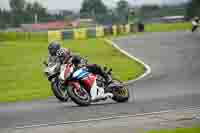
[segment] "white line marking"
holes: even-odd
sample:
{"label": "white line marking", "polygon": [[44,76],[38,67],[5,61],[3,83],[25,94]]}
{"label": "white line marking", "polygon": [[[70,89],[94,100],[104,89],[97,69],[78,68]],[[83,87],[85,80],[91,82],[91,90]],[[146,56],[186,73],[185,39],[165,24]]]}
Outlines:
{"label": "white line marking", "polygon": [[[145,77],[151,73],[151,69],[149,65],[145,64],[143,61],[136,57],[130,54],[124,50],[120,48],[117,44],[112,41],[108,39],[104,39],[106,43],[110,44],[111,45],[122,53],[135,61],[136,61],[144,66],[146,70],[145,73],[144,73],[137,78],[132,80],[130,80],[124,84],[127,85],[131,83],[133,83],[139,80],[140,80]],[[133,96],[131,96],[129,100],[130,102],[134,100],[135,98],[136,100],[136,96],[134,92],[133,94],[132,92]],[[129,90],[132,91],[132,89]]]}
{"label": "white line marking", "polygon": [[139,117],[153,115],[157,115],[165,113],[168,113],[181,110],[182,111],[196,110],[198,109],[199,111],[200,107],[187,107],[180,109],[176,109],[161,111],[158,112],[144,113],[132,115],[126,115],[122,116],[124,115],[119,116],[103,117],[102,118],[90,119],[84,120],[74,121],[58,122],[44,124],[32,125],[27,125],[19,127],[15,127],[15,129],[22,129],[31,128],[46,127],[53,126],[62,125],[71,124],[84,123],[89,122],[100,121],[104,120],[119,119],[131,117]]}
{"label": "white line marking", "polygon": [[146,70],[144,74],[143,74],[137,78],[133,80],[131,80],[125,83],[127,84],[132,83],[138,80],[140,80],[145,77],[149,74],[151,73],[151,69],[149,65],[145,64],[143,61],[136,57],[130,54],[124,50],[122,49],[116,44],[112,41],[108,39],[105,39],[106,42],[114,47],[122,53],[129,57],[130,58],[138,62],[144,66]]}

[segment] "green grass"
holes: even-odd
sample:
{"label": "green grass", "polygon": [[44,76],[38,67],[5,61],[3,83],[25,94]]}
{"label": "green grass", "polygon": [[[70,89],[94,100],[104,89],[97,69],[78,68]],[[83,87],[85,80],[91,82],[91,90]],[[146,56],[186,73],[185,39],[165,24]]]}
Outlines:
{"label": "green grass", "polygon": [[48,36],[47,32],[0,32],[0,41],[8,41],[6,40],[12,41],[21,40],[21,41],[25,40],[34,41],[48,41]]}
{"label": "green grass", "polygon": [[147,24],[145,27],[145,32],[163,32],[178,31],[182,31],[186,30],[191,29],[191,24],[189,23],[167,23],[165,24]]}
{"label": "green grass", "polygon": [[[43,74],[43,70],[42,61],[47,55],[47,41],[5,41],[0,43],[0,74],[1,72],[0,81],[0,102],[6,102],[25,101],[35,99],[46,98],[52,94],[48,82]],[[89,62],[91,63],[95,63],[108,66],[113,68],[115,76],[120,79],[125,81],[134,78],[138,76],[144,72],[144,67],[136,62],[131,60],[127,57],[123,55],[109,45],[104,42],[103,39],[90,39],[86,40],[71,40],[62,42],[64,47],[70,48],[73,52],[82,54],[80,56],[88,56]]]}
{"label": "green grass", "polygon": [[200,133],[200,127],[194,127],[192,128],[179,128],[172,130],[165,130],[153,131],[147,132],[150,133]]}

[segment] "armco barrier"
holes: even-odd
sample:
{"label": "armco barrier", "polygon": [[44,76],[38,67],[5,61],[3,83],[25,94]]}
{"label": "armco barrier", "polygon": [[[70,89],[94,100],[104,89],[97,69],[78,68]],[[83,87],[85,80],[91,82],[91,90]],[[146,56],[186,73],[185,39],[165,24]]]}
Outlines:
{"label": "armco barrier", "polygon": [[54,41],[58,41],[62,40],[62,33],[59,31],[48,31],[48,42]]}
{"label": "armco barrier", "polygon": [[130,26],[131,25],[127,24],[125,26],[125,31],[126,33],[130,33],[131,29],[130,31]]}
{"label": "armco barrier", "polygon": [[69,31],[63,31],[62,34],[62,38],[63,40],[72,39],[74,35],[74,32],[71,30],[67,30]]}
{"label": "armco barrier", "polygon": [[108,36],[112,35],[116,36],[122,34],[127,34],[131,32],[133,32],[132,33],[137,31],[137,29],[134,24],[127,24],[125,25],[113,25],[102,27],[104,26],[99,26],[92,28],[84,28],[68,30],[61,31],[57,31],[39,32],[0,32],[0,41],[9,40],[23,40],[48,41],[57,41],[71,39],[84,39],[91,38]]}
{"label": "armco barrier", "polygon": [[112,26],[106,26],[108,27],[104,27],[104,35],[106,36],[113,35],[113,31]]}
{"label": "armco barrier", "polygon": [[113,32],[112,32],[115,37],[118,33],[118,27],[115,25],[113,25],[112,28]]}
{"label": "armco barrier", "polygon": [[134,24],[130,24],[130,32],[136,32],[137,30],[136,26]]}
{"label": "armco barrier", "polygon": [[118,33],[123,34],[125,33],[125,25],[120,25],[119,26],[118,25],[119,29],[120,32]]}
{"label": "armco barrier", "polygon": [[[51,33],[49,37],[50,39],[48,40],[52,40],[56,41],[61,39],[62,37],[62,40],[71,39],[83,39],[90,38],[101,37],[113,35],[116,36],[122,34],[127,34],[131,32],[135,32],[135,26],[133,25],[127,24],[125,25],[112,25],[104,27],[102,26],[98,26],[95,28],[83,28],[70,30],[62,31],[51,31]],[[59,34],[57,33],[60,32],[61,36],[61,38]]]}
{"label": "armco barrier", "polygon": [[90,38],[95,38],[96,36],[96,29],[94,28],[91,28],[87,29],[87,37]]}
{"label": "armco barrier", "polygon": [[82,28],[80,29],[74,29],[74,39],[86,39],[87,37],[87,29],[86,28]]}
{"label": "armco barrier", "polygon": [[98,27],[96,27],[96,37],[103,37],[105,35],[104,31],[104,27],[102,26]]}

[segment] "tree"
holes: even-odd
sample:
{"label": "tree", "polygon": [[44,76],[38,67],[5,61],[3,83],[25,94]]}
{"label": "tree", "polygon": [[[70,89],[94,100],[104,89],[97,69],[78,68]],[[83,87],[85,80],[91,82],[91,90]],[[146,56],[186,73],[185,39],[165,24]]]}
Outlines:
{"label": "tree", "polygon": [[10,8],[11,10],[8,11],[0,9],[0,27],[4,27],[11,26],[17,27],[21,25],[21,24],[34,23],[35,15],[37,14],[39,23],[40,22],[46,22],[54,20],[64,20],[64,12],[63,14],[55,15],[56,14],[52,15],[48,14],[47,9],[45,8],[38,2],[29,3],[28,0],[9,0]]}
{"label": "tree", "polygon": [[157,5],[143,5],[141,8],[141,10],[148,11],[152,11],[159,10],[161,8]]}
{"label": "tree", "polygon": [[[0,29],[3,29],[5,25],[6,24],[2,21],[0,21]],[[0,20],[4,20],[3,17],[3,12],[0,7]]]}
{"label": "tree", "polygon": [[200,1],[198,0],[190,0],[189,4],[188,2],[187,13],[187,17],[190,18],[194,17],[195,16],[200,16],[199,12],[200,14]]}
{"label": "tree", "polygon": [[40,3],[36,2],[32,3],[27,3],[26,5],[26,9],[25,7],[26,13],[27,15],[25,16],[27,21],[31,22],[33,23],[35,18],[35,14],[36,16],[37,14],[39,21],[45,21],[45,17],[46,19],[48,15],[46,11],[46,7],[45,9]]}
{"label": "tree", "polygon": [[20,26],[20,24],[27,23],[34,23],[35,15],[37,14],[39,21],[44,21],[48,20],[48,15],[45,8],[38,2],[30,3],[29,3],[24,0],[9,0],[9,2],[11,10],[12,17],[10,18],[12,18],[11,23],[12,21],[12,26]]}
{"label": "tree", "polygon": [[102,16],[107,14],[107,8],[101,0],[84,0],[84,1],[81,8],[80,13],[81,17],[92,17],[98,21],[101,21],[102,17]]}
{"label": "tree", "polygon": [[33,13],[36,13],[42,16],[45,15],[46,15],[46,10],[42,5],[37,2],[34,2],[32,6],[34,7],[32,7]]}
{"label": "tree", "polygon": [[24,11],[26,3],[25,0],[9,0],[10,8],[11,8],[12,20],[12,25],[14,26],[18,26],[22,23],[24,22],[24,16],[23,18],[24,14]]}
{"label": "tree", "polygon": [[0,10],[0,21],[1,19],[0,24],[0,29],[3,29],[7,27],[7,26],[10,22],[10,13],[8,11],[1,9]]}
{"label": "tree", "polygon": [[24,10],[26,2],[24,1],[26,0],[9,0],[10,7],[13,12],[20,12]]}
{"label": "tree", "polygon": [[128,2],[125,0],[120,0],[117,4],[117,6],[116,11],[119,17],[119,19],[121,23],[126,23],[127,21],[127,20],[129,13],[130,6]]}

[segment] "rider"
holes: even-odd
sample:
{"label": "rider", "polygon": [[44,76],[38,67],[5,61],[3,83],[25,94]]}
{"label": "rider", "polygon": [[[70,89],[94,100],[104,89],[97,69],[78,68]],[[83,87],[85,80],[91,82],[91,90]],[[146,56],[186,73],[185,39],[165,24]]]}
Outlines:
{"label": "rider", "polygon": [[53,42],[49,44],[48,49],[48,60],[46,64],[54,63],[58,63],[59,59],[58,61],[57,55],[56,55],[58,50],[61,48],[59,43]]}
{"label": "rider", "polygon": [[[70,62],[75,65],[76,68],[78,68],[82,67],[83,62],[83,58],[79,56],[75,55],[73,55],[71,51],[70,50],[70,49],[65,48],[61,48],[60,44],[56,42],[51,42],[48,47],[49,54],[48,59],[48,63],[46,64],[53,63],[58,63],[65,64],[66,62]],[[101,76],[105,79],[107,83],[110,83],[111,81],[110,75],[109,77],[108,74],[104,72],[100,66],[96,64],[90,64],[85,66],[88,70],[89,72],[100,75]]]}
{"label": "rider", "polygon": [[[59,43],[55,42],[51,42],[48,47],[49,54],[48,63],[50,62],[61,63],[59,64],[64,64],[68,62],[71,62],[77,69],[81,67],[82,67],[83,61],[81,57],[76,55],[73,55],[70,50],[70,49],[65,48],[61,48]],[[85,68],[87,68],[88,71],[92,73],[97,74],[101,76],[105,79],[108,84],[110,83],[112,79],[111,78],[108,74],[104,72],[100,66],[96,64],[89,64],[91,65],[86,65]],[[91,89],[91,93],[92,99],[98,99],[97,97],[101,98],[112,97],[110,93],[104,93],[103,90],[104,92],[103,88],[99,90],[103,93],[98,96],[97,95],[97,88],[96,81]]]}

